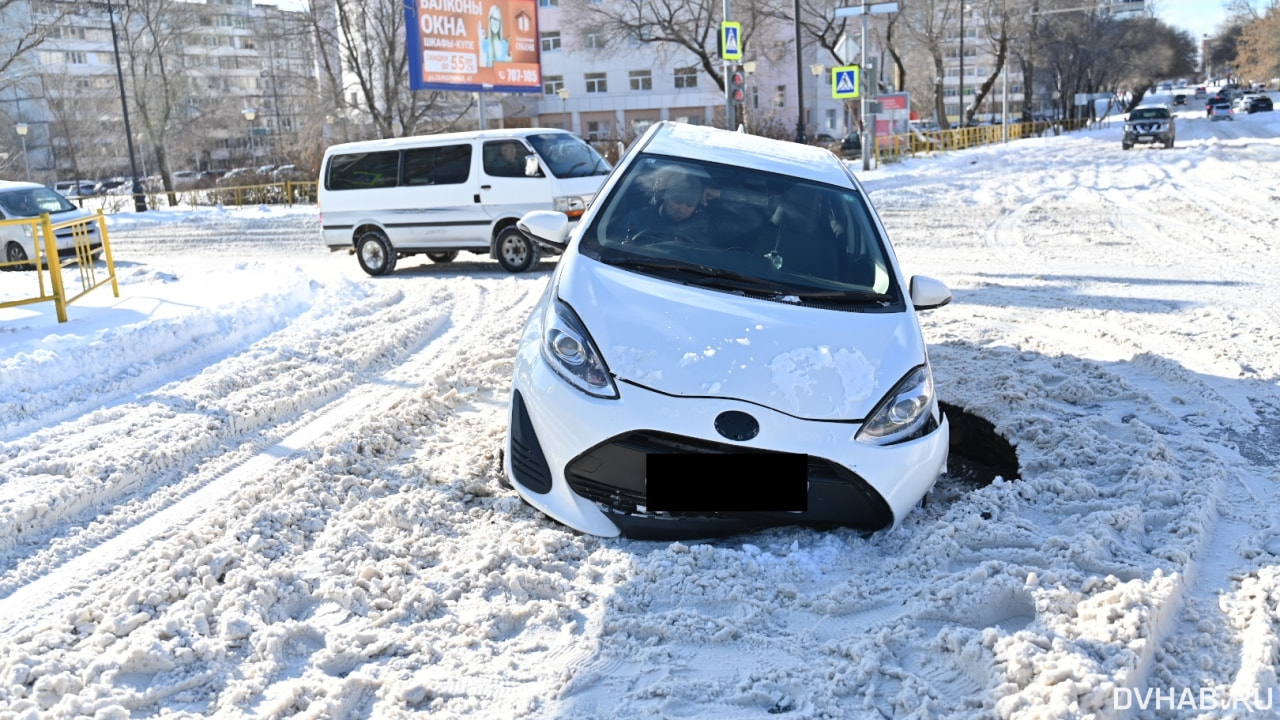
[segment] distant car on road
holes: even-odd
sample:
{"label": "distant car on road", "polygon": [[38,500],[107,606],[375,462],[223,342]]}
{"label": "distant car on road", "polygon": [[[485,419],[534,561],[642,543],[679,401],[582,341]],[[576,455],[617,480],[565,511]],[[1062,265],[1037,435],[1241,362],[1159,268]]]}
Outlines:
{"label": "distant car on road", "polygon": [[1252,97],[1250,102],[1246,108],[1246,113],[1267,112],[1273,111],[1273,100],[1268,96],[1263,94],[1259,94]]}
{"label": "distant car on road", "polygon": [[1234,120],[1233,113],[1231,107],[1225,102],[1211,104],[1208,108],[1209,118],[1214,121],[1225,120]]}
{"label": "distant car on road", "polygon": [[1224,97],[1219,95],[1211,98],[1206,102],[1206,117],[1213,117],[1215,107],[1224,107],[1230,112],[1230,102]]}
{"label": "distant car on road", "polygon": [[1141,106],[1132,110],[1125,123],[1122,138],[1122,148],[1128,151],[1134,144],[1161,143],[1166,148],[1173,148],[1176,132],[1175,121],[1169,109],[1161,104],[1157,106]]}
{"label": "distant car on road", "polygon": [[1174,96],[1173,103],[1175,105],[1187,105],[1187,98],[1185,94],[1179,93]]}

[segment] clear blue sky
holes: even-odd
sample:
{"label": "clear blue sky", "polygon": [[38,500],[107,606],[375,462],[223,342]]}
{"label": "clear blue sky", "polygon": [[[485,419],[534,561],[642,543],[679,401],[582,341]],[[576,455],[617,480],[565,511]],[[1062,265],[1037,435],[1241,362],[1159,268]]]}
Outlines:
{"label": "clear blue sky", "polygon": [[1185,30],[1197,39],[1206,34],[1213,35],[1225,18],[1222,0],[1155,0],[1156,16],[1177,28]]}

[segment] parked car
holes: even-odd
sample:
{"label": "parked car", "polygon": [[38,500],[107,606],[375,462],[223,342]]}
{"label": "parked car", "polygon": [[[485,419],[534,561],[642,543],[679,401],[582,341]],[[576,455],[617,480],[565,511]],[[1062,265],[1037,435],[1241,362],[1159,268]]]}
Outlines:
{"label": "parked car", "polygon": [[286,164],[277,167],[271,172],[270,177],[272,182],[311,180],[316,179],[309,173],[305,172],[294,164]]}
{"label": "parked car", "polygon": [[839,153],[841,157],[848,159],[857,159],[861,157],[861,137],[859,133],[855,131],[848,134],[841,140],[839,147]]}
{"label": "parked car", "polygon": [[1141,106],[1133,109],[1129,114],[1124,125],[1122,137],[1122,148],[1127,151],[1136,144],[1153,143],[1163,144],[1165,148],[1173,148],[1176,136],[1176,125],[1175,120],[1169,109],[1161,104],[1153,106]]}
{"label": "parked car", "polygon": [[[64,196],[42,185],[35,183],[0,181],[0,220],[33,219],[47,213],[53,223],[86,218],[93,218],[94,214],[73,204]],[[0,225],[0,243],[3,247],[3,257],[6,262],[22,263],[35,257],[33,238],[29,227],[20,225]],[[77,228],[64,228],[54,231],[59,257],[76,257],[75,236]],[[102,242],[96,222],[87,224],[91,255],[95,262],[102,250]],[[34,266],[29,264],[24,266],[5,265],[4,270],[30,269]]]}
{"label": "parked car", "polygon": [[71,198],[84,197],[97,195],[100,191],[100,185],[96,182],[91,180],[83,179],[84,180],[57,181],[54,186],[54,191],[66,197]]}
{"label": "parked car", "polygon": [[1208,111],[1210,119],[1214,121],[1225,120],[1234,120],[1233,112],[1229,104],[1225,102],[1220,102],[1208,105]]}
{"label": "parked car", "polygon": [[904,275],[864,188],[843,161],[826,150],[701,126],[664,121],[653,124],[628,152],[575,229],[563,213],[536,210],[521,217],[521,231],[564,252],[519,340],[510,399],[505,472],[520,496],[547,515],[583,533],[655,538],[702,537],[775,525],[839,525],[874,530],[895,525],[922,500],[946,465],[949,426],[939,408],[917,312],[947,305],[951,293],[939,280]]}
{"label": "parked car", "polygon": [[216,184],[226,186],[233,186],[250,185],[258,183],[259,179],[254,169],[247,167],[237,167],[229,170],[217,179]]}

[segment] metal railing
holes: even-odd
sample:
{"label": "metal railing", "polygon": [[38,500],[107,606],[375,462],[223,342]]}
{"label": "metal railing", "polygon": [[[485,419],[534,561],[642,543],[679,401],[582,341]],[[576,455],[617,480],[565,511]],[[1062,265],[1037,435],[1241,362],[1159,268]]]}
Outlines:
{"label": "metal railing", "polygon": [[[876,146],[876,161],[881,162],[891,162],[904,157],[949,150],[959,150],[986,145],[998,144],[1006,141],[1006,130],[1000,125],[985,125],[944,130],[913,130],[907,133],[878,138]],[[1066,119],[1010,124],[1007,129],[1008,141],[1078,130],[1089,125],[1089,119]]]}
{"label": "metal railing", "polygon": [[[67,306],[98,287],[110,282],[115,298],[120,295],[111,247],[104,214],[100,209],[94,216],[78,218],[54,223],[47,212],[38,218],[0,221],[0,226],[25,226],[31,234],[33,251],[32,256],[25,259],[0,261],[0,271],[34,271],[38,289],[38,295],[0,302],[0,308],[12,307],[41,302],[54,302],[59,323],[68,321]],[[76,264],[80,283],[80,291],[72,295],[68,294],[62,268]],[[69,231],[72,239],[71,247],[59,249],[56,238],[58,231]],[[106,274],[100,278],[96,258],[99,253],[105,260]],[[95,234],[102,241],[95,245]]]}

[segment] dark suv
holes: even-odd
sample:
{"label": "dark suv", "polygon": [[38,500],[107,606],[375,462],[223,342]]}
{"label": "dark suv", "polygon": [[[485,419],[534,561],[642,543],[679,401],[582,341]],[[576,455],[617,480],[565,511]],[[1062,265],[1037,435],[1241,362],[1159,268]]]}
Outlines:
{"label": "dark suv", "polygon": [[1139,143],[1161,143],[1167,148],[1172,148],[1175,141],[1175,120],[1166,106],[1148,106],[1136,108],[1131,111],[1124,126],[1122,141],[1122,147],[1126,150]]}

